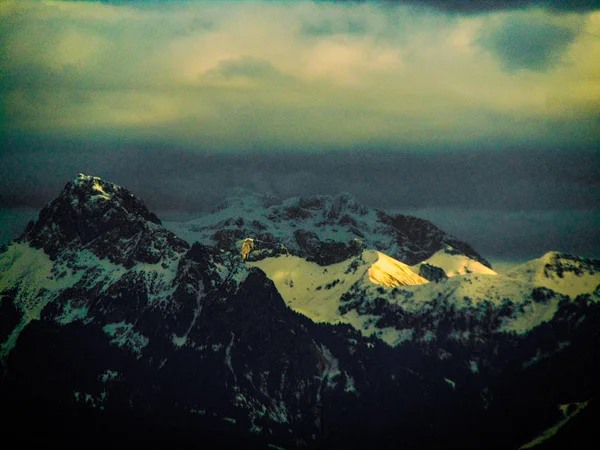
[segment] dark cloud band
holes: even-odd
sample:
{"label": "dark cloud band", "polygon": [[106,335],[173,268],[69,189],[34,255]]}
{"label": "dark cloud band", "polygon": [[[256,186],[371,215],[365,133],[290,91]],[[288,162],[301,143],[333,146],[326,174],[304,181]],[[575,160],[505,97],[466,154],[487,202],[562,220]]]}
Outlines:
{"label": "dark cloud band", "polygon": [[536,6],[541,7],[546,7],[560,11],[592,11],[600,8],[600,2],[597,0],[491,0],[382,0],[378,1],[368,0],[320,0],[336,3],[363,3],[367,2],[380,3],[384,3],[392,5],[396,4],[432,7],[446,12],[467,13],[477,13],[502,10],[517,9]]}
{"label": "dark cloud band", "polygon": [[233,148],[231,152],[189,151],[152,143],[129,145],[101,142],[36,139],[29,137],[4,144],[0,162],[5,169],[3,188],[0,192],[0,206],[41,206],[58,192],[65,182],[80,172],[87,172],[127,186],[148,201],[153,209],[200,210],[211,207],[222,198],[227,189],[237,187],[284,197],[303,194],[335,194],[345,190],[351,192],[368,204],[384,208],[432,208],[443,207],[511,210],[578,209],[600,209],[600,148],[577,149],[511,148],[484,149],[465,152],[460,149],[451,150],[359,150],[325,151],[321,153],[287,152],[265,149],[261,152],[243,152]]}
{"label": "dark cloud band", "polygon": [[[600,1],[596,0],[316,0],[316,2],[331,3],[346,3],[350,4],[371,3],[412,5],[417,6],[429,6],[446,12],[469,13],[474,13],[512,9],[516,9],[534,6],[548,7],[552,9],[563,11],[590,11],[600,8]],[[140,5],[141,4],[154,4],[185,3],[185,0],[78,0],[84,1],[104,3],[113,5],[126,4]],[[196,0],[187,0],[187,3],[192,3]]]}

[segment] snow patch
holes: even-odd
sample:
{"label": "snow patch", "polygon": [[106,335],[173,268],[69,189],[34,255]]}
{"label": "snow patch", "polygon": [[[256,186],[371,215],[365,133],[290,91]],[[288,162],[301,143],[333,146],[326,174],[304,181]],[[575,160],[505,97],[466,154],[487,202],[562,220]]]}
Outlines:
{"label": "snow patch", "polygon": [[392,347],[398,346],[405,342],[412,340],[414,336],[414,329],[398,329],[391,327],[387,327],[379,329],[375,329],[373,334],[380,339]]}
{"label": "snow patch", "polygon": [[574,403],[557,406],[563,414],[564,418],[552,427],[544,431],[542,434],[526,444],[520,447],[519,450],[532,448],[552,437],[565,425],[574,417],[586,407],[589,405],[589,401],[586,402]]}
{"label": "snow patch", "polygon": [[542,303],[530,302],[522,307],[522,312],[518,312],[516,317],[506,318],[499,331],[510,332],[514,332],[518,334],[525,334],[541,324],[552,320],[557,311],[560,300],[559,298],[552,298],[546,303]]}
{"label": "snow patch", "polygon": [[475,374],[479,373],[479,367],[477,362],[476,361],[470,360],[469,363],[469,368],[472,373]]}
{"label": "snow patch", "polygon": [[133,330],[135,325],[124,322],[117,323],[108,324],[103,327],[103,331],[112,338],[110,342],[120,347],[125,347],[129,349],[139,357],[141,356],[142,350],[149,343],[149,339],[143,335],[134,331]]}
{"label": "snow patch", "polygon": [[69,269],[65,273],[65,265],[60,265],[55,268],[55,271],[60,273],[60,277],[70,278],[69,272],[72,271],[77,274],[81,274],[78,278],[86,280],[86,287],[90,288],[99,284],[102,284],[101,292],[103,292],[111,285],[119,281],[127,271],[125,267],[119,264],[114,264],[107,258],[99,259],[95,254],[88,250],[82,250],[77,252],[76,258]]}
{"label": "snow patch", "polygon": [[110,370],[111,369],[107,369],[100,375],[99,379],[100,378],[101,382],[105,384],[111,381],[117,380],[119,376],[119,372]]}
{"label": "snow patch", "polygon": [[352,323],[357,321],[339,314],[340,298],[357,282],[371,287],[384,286],[397,286],[401,284],[415,285],[428,282],[416,274],[406,265],[377,251],[364,251],[361,255],[343,262],[323,267],[299,257],[288,255],[266,258],[260,261],[246,263],[250,266],[259,268],[272,280],[284,300],[289,307],[317,322],[340,323]]}
{"label": "snow patch", "polygon": [[339,360],[335,358],[329,349],[322,344],[318,348],[323,358],[323,362],[324,368],[321,377],[322,382],[325,381],[328,388],[332,388],[335,387],[336,383],[334,380],[337,376],[341,375],[341,371],[339,369]]}
{"label": "snow patch", "polygon": [[374,256],[378,257],[370,267],[368,272],[369,276],[369,280],[373,283],[389,287],[409,285],[415,285],[428,283],[428,281],[415,273],[409,266],[386,255],[380,252],[372,251],[365,251],[362,258],[367,261],[372,260]]}
{"label": "snow patch", "polygon": [[231,350],[233,346],[235,338],[235,335],[232,331],[231,335],[231,339],[225,350],[225,362],[226,364],[233,376],[235,385],[234,386],[235,389],[237,389],[238,385],[237,381],[237,377],[233,368],[231,356]]}
{"label": "snow patch", "polygon": [[354,378],[350,376],[347,372],[343,372],[346,380],[346,384],[344,390],[345,392],[350,393],[356,393],[355,383]]}
{"label": "snow patch", "polygon": [[0,347],[0,358],[5,358],[14,347],[21,331],[32,321],[40,319],[41,313],[45,306],[56,298],[61,290],[72,286],[80,280],[83,274],[79,272],[73,272],[70,268],[65,268],[61,271],[55,270],[54,264],[43,250],[31,248],[28,244],[15,242],[10,245],[0,257],[0,294],[16,288],[13,305],[23,313],[21,321],[12,331],[8,338]]}
{"label": "snow patch", "polygon": [[84,320],[87,316],[89,308],[85,304],[77,306],[73,305],[72,301],[70,299],[63,307],[61,315],[56,317],[55,321],[62,325],[65,325],[76,321],[80,321]]}
{"label": "snow patch", "polygon": [[187,336],[177,337],[179,336],[173,335],[171,340],[174,346],[181,348],[182,347],[187,343]]}

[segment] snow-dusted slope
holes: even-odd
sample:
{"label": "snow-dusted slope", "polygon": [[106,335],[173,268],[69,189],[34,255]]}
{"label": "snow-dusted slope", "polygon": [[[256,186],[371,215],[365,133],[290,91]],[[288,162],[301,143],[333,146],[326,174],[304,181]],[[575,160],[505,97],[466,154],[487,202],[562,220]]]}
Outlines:
{"label": "snow-dusted slope", "polygon": [[361,329],[364,321],[356,321],[356,317],[344,317],[339,310],[341,298],[353,285],[358,284],[368,287],[414,285],[427,283],[427,281],[416,274],[406,265],[377,251],[364,251],[361,255],[346,261],[324,267],[296,256],[286,255],[264,259],[260,261],[247,263],[253,267],[257,267],[264,271],[275,284],[288,306],[318,322],[337,323],[341,322],[352,323]]}
{"label": "snow-dusted slope", "polygon": [[429,283],[404,264],[376,251],[364,251],[361,255],[343,262],[324,267],[295,256],[283,255],[246,263],[264,271],[273,282],[289,307],[317,322],[348,323],[366,335],[375,335],[391,345],[396,345],[408,339],[408,330],[401,327],[375,326],[382,316],[378,309],[400,308],[407,313],[418,314],[427,310],[432,300],[440,299],[457,310],[478,308],[482,305],[490,305],[499,309],[507,299],[520,303],[531,301],[531,287],[516,280],[501,275],[481,274],[458,275],[441,283]]}
{"label": "snow-dusted slope", "polygon": [[[0,255],[0,296],[8,292],[16,311],[17,323],[1,344],[0,360],[10,353],[23,330],[34,321],[39,321],[46,306],[58,308],[55,321],[63,326],[75,321],[93,320],[89,302],[91,297],[129,297],[140,291],[148,312],[155,308],[167,310],[174,290],[173,284],[181,257],[188,248],[188,244],[165,229],[156,215],[149,211],[141,200],[124,188],[96,177],[81,174],[67,184],[59,196],[42,209],[36,222],[31,222],[21,237],[7,247],[6,251]],[[128,334],[134,335],[133,325],[116,320],[106,324],[108,331],[115,324],[128,328]],[[107,301],[102,312],[124,307],[117,301]],[[98,308],[102,302],[97,301],[94,305]]]}
{"label": "snow-dusted slope", "polygon": [[550,289],[558,293],[574,298],[578,295],[592,293],[600,286],[600,260],[582,258],[557,252],[549,252],[541,257],[523,264],[507,274],[509,277],[535,287],[542,287]]}
{"label": "snow-dusted slope", "polygon": [[[431,308],[449,308],[457,313],[472,315],[487,323],[488,331],[524,334],[553,319],[563,299],[562,294],[592,292],[597,275],[591,275],[589,266],[579,266],[584,283],[573,286],[565,273],[556,290],[540,291],[540,287],[558,286],[553,278],[523,277],[501,275],[464,256],[447,251],[441,252],[428,261],[442,265],[451,277],[438,283],[428,283],[407,266],[379,252],[365,250],[361,256],[324,267],[295,256],[283,255],[247,263],[262,270],[272,279],[288,306],[317,322],[348,323],[367,336],[375,335],[391,345],[398,345],[410,337],[415,330],[412,325],[406,329],[402,325],[386,326],[385,316],[412,314],[416,316],[427,315]],[[537,267],[541,264],[536,260],[523,267]],[[598,296],[592,296],[590,302],[598,302]]]}
{"label": "snow-dusted slope", "polygon": [[295,197],[282,201],[275,198],[252,193],[236,191],[235,196],[229,198],[209,214],[185,223],[171,222],[165,223],[169,229],[189,242],[198,242],[228,250],[240,239],[251,238],[277,246],[283,245],[292,253],[312,260],[322,265],[340,262],[359,253],[352,243],[359,239],[363,248],[375,249],[407,264],[415,264],[429,257],[439,250],[451,245],[458,252],[489,266],[487,262],[467,244],[447,234],[429,222],[415,217],[399,215],[389,215],[380,210],[367,208],[349,194],[343,193],[335,197],[325,196]]}
{"label": "snow-dusted slope", "polygon": [[420,263],[414,266],[414,270],[418,273],[421,265],[428,264],[443,269],[448,277],[452,277],[458,275],[463,275],[471,273],[489,275],[496,275],[496,272],[477,261],[457,251],[449,245]]}

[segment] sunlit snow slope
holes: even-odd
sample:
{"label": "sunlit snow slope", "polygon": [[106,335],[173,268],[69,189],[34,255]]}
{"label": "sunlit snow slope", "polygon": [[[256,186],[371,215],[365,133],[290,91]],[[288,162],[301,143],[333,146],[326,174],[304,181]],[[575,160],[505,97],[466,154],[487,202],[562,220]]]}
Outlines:
{"label": "sunlit snow slope", "polygon": [[542,287],[550,289],[558,293],[574,298],[579,295],[594,292],[600,284],[600,261],[577,257],[556,252],[549,252],[541,257],[523,264],[507,274],[510,277],[535,287]]}
{"label": "sunlit snow slope", "polygon": [[444,249],[440,250],[424,261],[414,266],[413,265],[415,272],[419,272],[419,267],[423,264],[428,264],[443,269],[447,276],[450,277],[472,273],[490,275],[496,275],[497,273],[493,270],[485,266],[478,261],[470,258],[459,252],[457,252],[451,247],[447,247]]}
{"label": "sunlit snow slope", "polygon": [[272,257],[247,264],[262,269],[274,283],[288,306],[317,322],[348,323],[367,335],[375,335],[391,345],[396,345],[404,341],[415,329],[381,325],[383,317],[400,308],[403,313],[420,315],[442,303],[455,311],[470,311],[479,316],[483,314],[500,315],[493,329],[499,332],[526,333],[543,323],[552,320],[558,310],[564,295],[570,296],[572,301],[581,293],[592,294],[600,282],[600,273],[595,271],[593,262],[552,253],[524,265],[509,276],[499,274],[475,261],[446,248],[427,261],[440,267],[451,277],[440,282],[429,282],[415,273],[420,264],[412,268],[377,251],[365,251],[359,256],[330,266],[321,266],[298,257],[287,255]]}
{"label": "sunlit snow slope", "polygon": [[324,267],[296,256],[286,255],[268,258],[254,262],[249,262],[248,265],[260,268],[275,284],[282,297],[290,308],[309,317],[316,322],[349,323],[365,332],[370,327],[366,323],[370,317],[357,315],[355,311],[344,314],[340,314],[341,297],[353,287],[360,286],[365,289],[373,289],[384,286],[388,287],[419,285],[429,282],[413,272],[410,267],[380,252],[371,250],[364,252],[359,256],[343,262]]}

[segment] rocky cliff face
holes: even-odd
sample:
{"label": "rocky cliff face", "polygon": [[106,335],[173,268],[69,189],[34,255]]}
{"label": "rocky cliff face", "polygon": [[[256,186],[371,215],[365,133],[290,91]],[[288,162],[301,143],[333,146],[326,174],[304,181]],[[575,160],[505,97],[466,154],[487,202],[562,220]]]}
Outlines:
{"label": "rocky cliff face", "polygon": [[[561,294],[547,285],[557,271],[546,267],[544,259],[509,277],[477,273],[454,276],[431,283],[387,286],[370,281],[361,255],[333,265],[284,269],[283,261],[295,263],[291,254],[257,244],[244,262],[238,251],[195,243],[191,247],[161,226],[160,221],[125,189],[93,177],[80,176],[40,213],[40,218],[0,256],[0,409],[3,413],[5,437],[19,437],[24,423],[31,427],[31,441],[72,446],[148,447],[259,448],[519,448],[558,424],[568,423],[554,440],[580,449],[588,427],[579,428],[577,434],[568,434],[569,425],[589,423],[595,413],[600,355],[600,291],[593,286],[596,262],[553,257],[551,267],[573,267],[573,279],[563,276],[560,286],[585,279],[585,285]],[[299,201],[300,214],[318,210],[319,220],[338,222],[349,212],[360,218],[365,210],[345,199],[329,204],[325,197]],[[298,302],[310,287],[339,312],[329,320],[318,320],[323,303],[303,312]],[[404,275],[419,279],[407,266],[397,264]],[[253,252],[266,252],[253,263]],[[302,277],[322,277],[312,284]]]}

